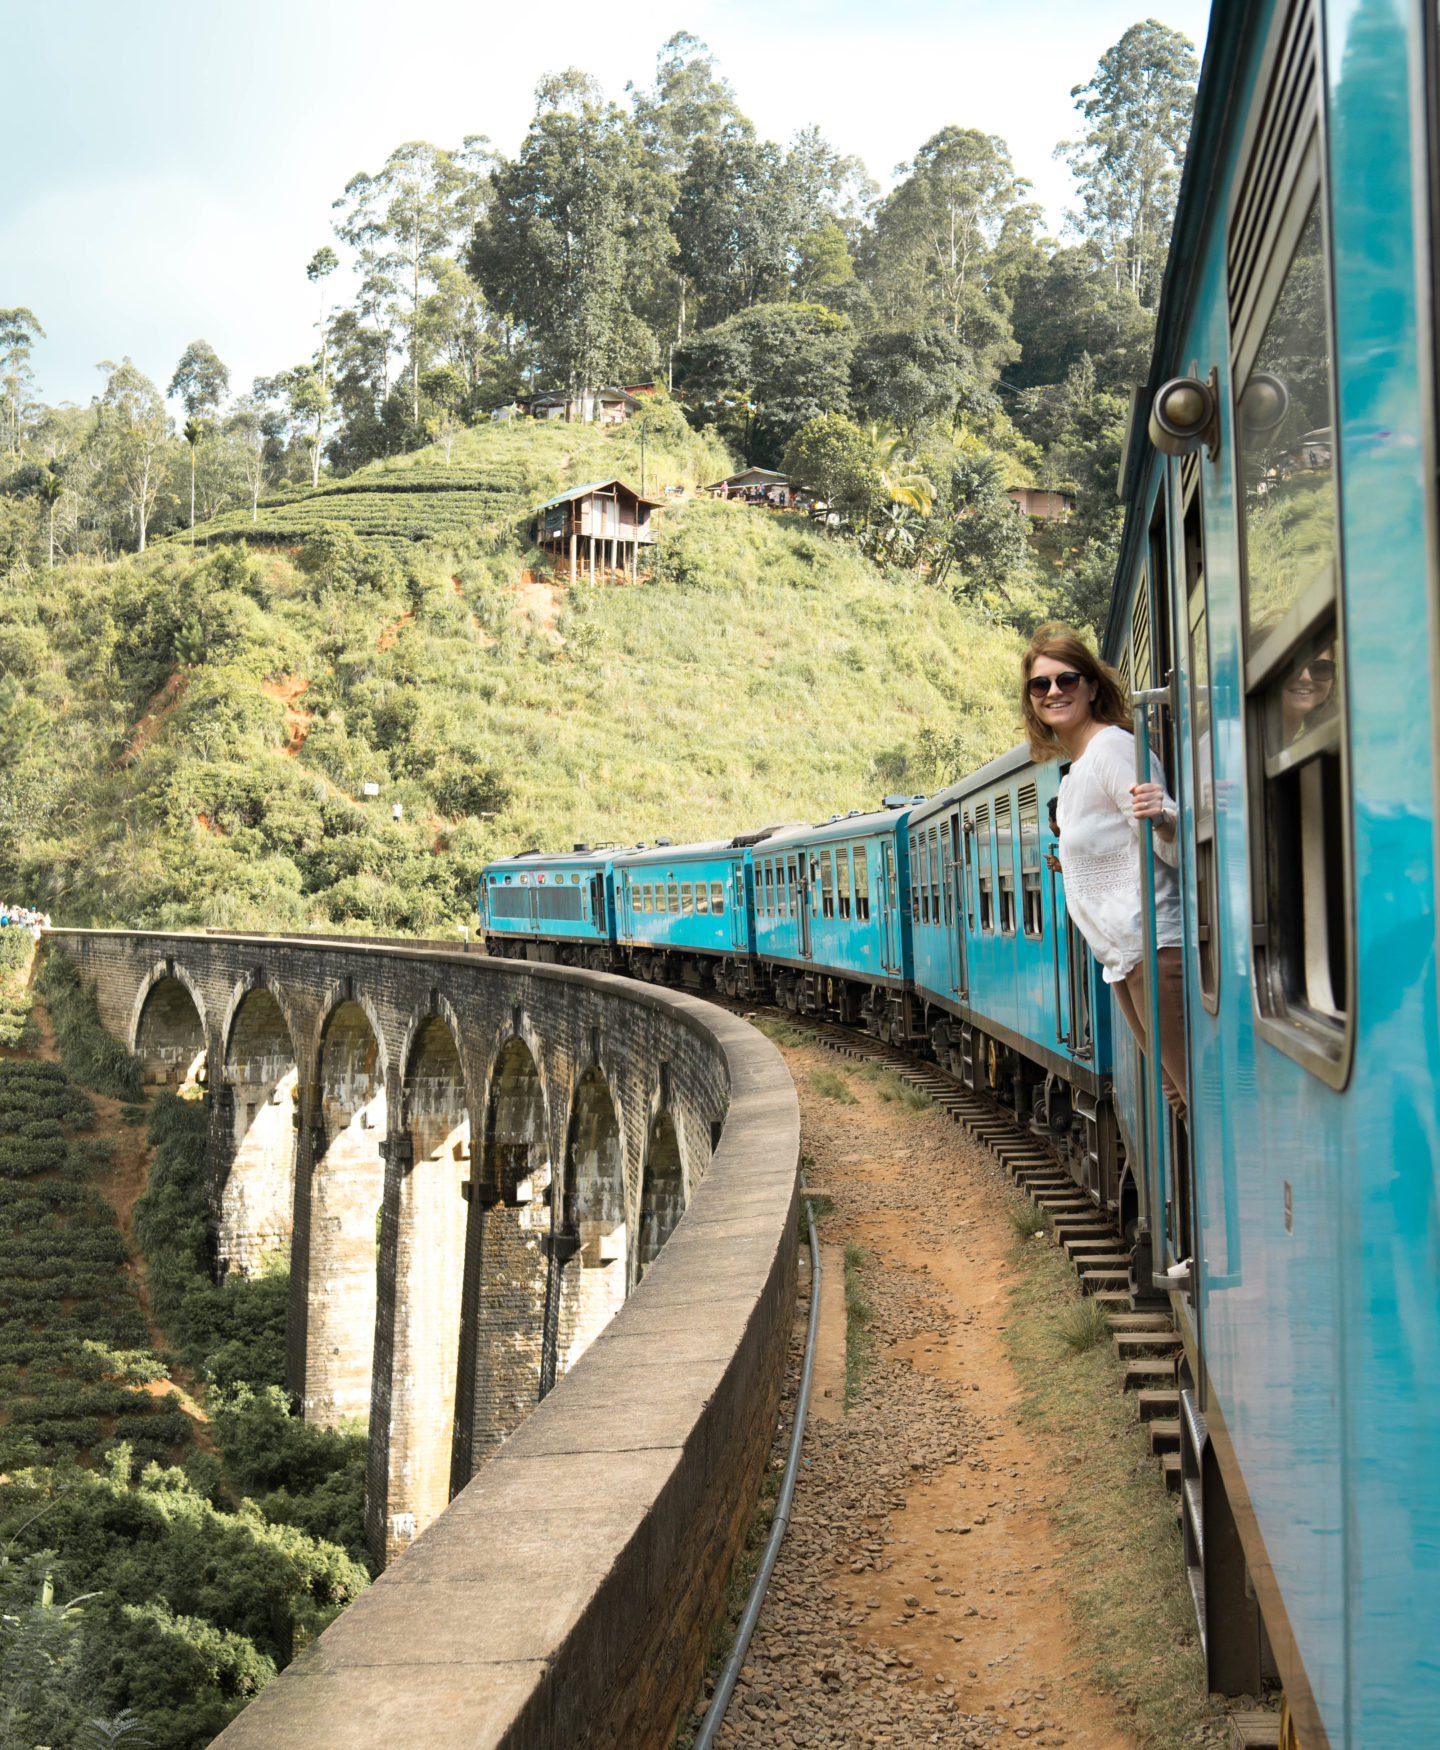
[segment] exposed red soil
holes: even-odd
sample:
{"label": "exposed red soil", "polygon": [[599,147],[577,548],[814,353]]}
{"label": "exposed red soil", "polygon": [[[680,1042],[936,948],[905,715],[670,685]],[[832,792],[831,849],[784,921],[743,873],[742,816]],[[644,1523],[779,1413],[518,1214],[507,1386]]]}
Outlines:
{"label": "exposed red soil", "polygon": [[385,653],[393,646],[402,628],[414,620],[413,610],[407,610],[394,622],[383,630],[379,636],[377,648],[380,653]]}
{"label": "exposed red soil", "polygon": [[119,764],[126,765],[136,760],[157,734],[165,719],[179,703],[189,680],[188,672],[178,671],[153,695],[137,723],[130,742]]}
{"label": "exposed red soil", "polygon": [[[289,739],[281,750],[286,757],[294,758],[303,746],[314,714],[299,708],[295,702],[310,686],[310,680],[285,674],[279,681],[262,683],[262,691],[284,705]],[[388,648],[382,642],[381,649]]]}

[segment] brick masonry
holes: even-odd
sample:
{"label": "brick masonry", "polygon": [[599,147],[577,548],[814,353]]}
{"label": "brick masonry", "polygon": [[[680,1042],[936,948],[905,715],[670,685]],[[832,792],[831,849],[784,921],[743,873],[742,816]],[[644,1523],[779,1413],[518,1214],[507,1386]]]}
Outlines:
{"label": "brick masonry", "polygon": [[754,1498],[774,1421],[795,1271],[798,1108],[782,1060],[752,1028],[696,999],[600,974],[397,944],[292,938],[51,931],[96,987],[102,1018],[158,1074],[204,1081],[210,1109],[210,1181],[220,1265],[249,1273],[289,1248],[289,1383],[319,1420],[368,1417],[367,1527],[389,1564],[380,1580],[220,1737],[229,1750],[256,1745],[659,1746],[672,1740]]}

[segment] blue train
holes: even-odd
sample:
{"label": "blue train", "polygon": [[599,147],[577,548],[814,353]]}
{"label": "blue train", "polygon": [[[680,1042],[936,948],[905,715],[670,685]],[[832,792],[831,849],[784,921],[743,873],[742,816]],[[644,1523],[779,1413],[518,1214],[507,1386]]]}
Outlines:
{"label": "blue train", "polygon": [[1046,1131],[1073,1174],[1131,1239],[1134,1301],[1168,1301],[1184,1343],[1179,1396],[1184,1549],[1212,1688],[1235,1694],[1283,1684],[1288,1744],[1307,1750],[1377,1750],[1440,1743],[1440,1016],[1436,974],[1436,744],[1440,726],[1440,531],[1437,527],[1437,280],[1440,276],[1440,18],[1431,0],[1215,0],[1149,379],[1136,393],[1121,471],[1126,524],[1102,651],[1134,698],[1137,747],[1154,747],[1179,802],[1190,1112],[1178,1126],[1065,910],[1063,878],[1047,857],[1058,772],[1017,749],[932,798],[889,798],[878,812],[759,831],[713,844],[510,857],[485,871],[480,904],[491,951],[568,959],[779,1002],[921,1048]]}

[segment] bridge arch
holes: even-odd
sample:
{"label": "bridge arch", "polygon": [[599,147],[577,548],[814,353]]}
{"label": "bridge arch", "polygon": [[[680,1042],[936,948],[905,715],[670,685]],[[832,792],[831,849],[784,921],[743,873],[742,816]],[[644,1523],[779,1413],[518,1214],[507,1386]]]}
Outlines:
{"label": "bridge arch", "polygon": [[603,1071],[593,1064],[582,1072],[575,1088],[567,1134],[564,1180],[563,1235],[578,1249],[563,1265],[554,1348],[554,1365],[557,1379],[570,1369],[622,1305],[627,1293],[628,1224],[625,1177],[626,1154],[620,1115]]}
{"label": "bridge arch", "polygon": [[127,1044],[142,1061],[144,1081],[153,1085],[178,1085],[203,1079],[208,1036],[206,1005],[198,984],[184,967],[171,960],[157,961],[135,995]]}
{"label": "bridge arch", "polygon": [[253,1278],[270,1258],[290,1265],[299,1110],[299,1070],[292,1027],[276,993],[264,984],[251,981],[240,987],[232,998],[226,1033],[218,1121],[233,1150],[221,1189],[220,1267]]}
{"label": "bridge arch", "polygon": [[368,1002],[339,992],[340,999],[325,1013],[319,1032],[309,1187],[305,1416],[326,1426],[369,1415],[375,1331],[379,1229],[384,1190],[383,1144],[388,1131],[387,1066],[383,1034]]}
{"label": "bridge arch", "polygon": [[451,1488],[455,1493],[528,1414],[540,1397],[553,1217],[554,1168],[551,1159],[549,1102],[536,1043],[517,1027],[500,1040],[489,1068],[479,1142],[470,1186],[465,1295],[462,1311],[460,1372]]}
{"label": "bridge arch", "polygon": [[409,1030],[403,1062],[401,1132],[398,1138],[398,1210],[386,1532],[387,1559],[393,1557],[449,1504],[466,1243],[465,1192],[471,1173],[471,1129],[465,1073],[453,1022],[439,1012],[415,1020]]}
{"label": "bridge arch", "polygon": [[669,1108],[661,1106],[653,1113],[648,1128],[642,1171],[635,1245],[633,1279],[637,1283],[659,1254],[683,1214],[687,1199],[687,1181],[679,1130]]}

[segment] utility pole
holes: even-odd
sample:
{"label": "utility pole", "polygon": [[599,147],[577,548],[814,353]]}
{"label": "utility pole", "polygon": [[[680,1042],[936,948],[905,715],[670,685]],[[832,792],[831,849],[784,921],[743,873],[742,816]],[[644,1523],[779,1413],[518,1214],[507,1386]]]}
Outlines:
{"label": "utility pole", "polygon": [[645,426],[642,422],[640,435],[641,453],[640,488],[641,497],[645,495],[646,489],[646,443],[647,435]]}

